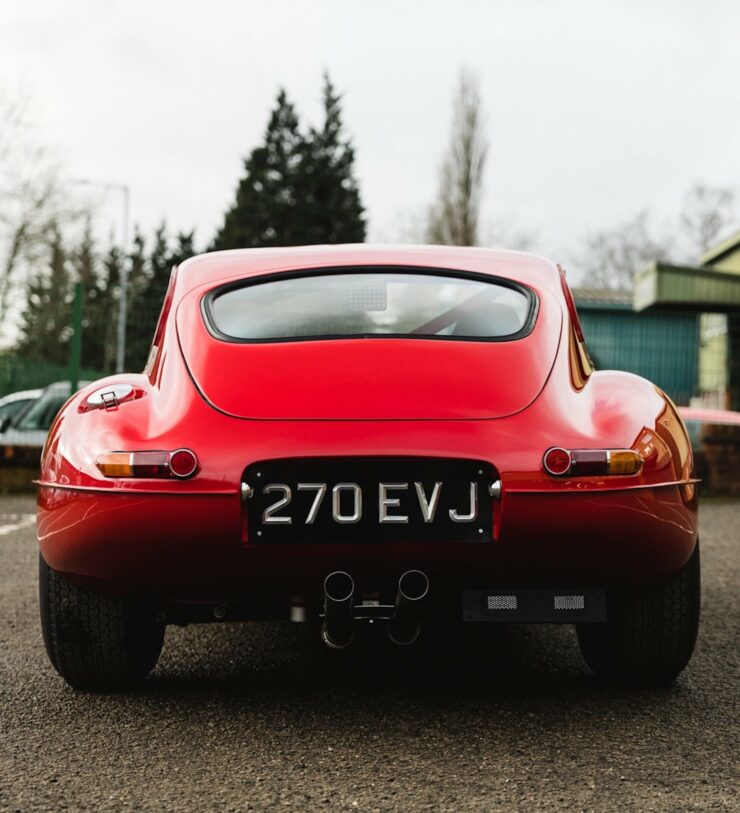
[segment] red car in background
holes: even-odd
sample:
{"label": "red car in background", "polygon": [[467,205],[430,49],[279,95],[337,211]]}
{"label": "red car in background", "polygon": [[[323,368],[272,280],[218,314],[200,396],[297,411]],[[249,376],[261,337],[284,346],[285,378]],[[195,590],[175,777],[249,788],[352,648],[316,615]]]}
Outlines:
{"label": "red car in background", "polygon": [[650,382],[628,373],[593,371],[563,270],[549,261],[521,253],[465,248],[341,246],[233,251],[197,256],[174,269],[145,372],[113,376],[87,386],[68,401],[50,430],[38,485],[41,617],[47,651],[55,668],[71,684],[81,688],[119,685],[145,676],[158,660],[166,624],[271,618],[320,619],[326,644],[339,649],[351,643],[358,623],[385,622],[391,641],[408,645],[438,621],[574,623],[586,662],[600,675],[634,683],[665,684],[677,676],[691,656],[697,630],[700,596],[696,482],[687,432],[670,399]]}

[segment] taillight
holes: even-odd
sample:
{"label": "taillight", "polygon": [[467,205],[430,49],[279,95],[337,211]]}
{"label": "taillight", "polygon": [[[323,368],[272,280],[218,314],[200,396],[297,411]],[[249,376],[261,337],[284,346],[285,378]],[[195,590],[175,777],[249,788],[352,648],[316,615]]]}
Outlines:
{"label": "taillight", "polygon": [[544,455],[543,464],[547,473],[556,476],[561,476],[566,474],[570,471],[572,464],[572,457],[570,452],[559,447],[555,447],[548,450]]}
{"label": "taillight", "polygon": [[126,478],[173,478],[184,479],[190,477],[197,471],[198,463],[196,455],[190,449],[178,449],[174,451],[141,451],[125,452],[121,451],[105,453],[99,456],[96,461],[96,465],[103,475],[107,477]]}
{"label": "taillight", "polygon": [[555,477],[570,476],[630,475],[639,472],[643,462],[641,455],[636,451],[629,449],[607,450],[567,450],[560,447],[554,447],[547,450],[543,458],[543,465],[547,473]]}
{"label": "taillight", "polygon": [[170,454],[169,464],[171,472],[175,477],[182,478],[186,478],[191,476],[196,472],[198,464],[195,454],[190,449],[178,449]]}

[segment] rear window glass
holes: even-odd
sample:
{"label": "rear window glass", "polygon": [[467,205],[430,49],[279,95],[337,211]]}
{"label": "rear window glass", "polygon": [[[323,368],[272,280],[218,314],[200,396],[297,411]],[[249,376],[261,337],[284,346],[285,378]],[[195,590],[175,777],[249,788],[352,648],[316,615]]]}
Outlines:
{"label": "rear window glass", "polygon": [[327,273],[270,280],[214,293],[206,301],[206,312],[213,330],[225,338],[248,341],[367,336],[452,337],[476,339],[503,339],[520,334],[528,328],[534,304],[534,296],[525,289],[492,280],[434,274],[393,272],[362,272],[358,273]]}

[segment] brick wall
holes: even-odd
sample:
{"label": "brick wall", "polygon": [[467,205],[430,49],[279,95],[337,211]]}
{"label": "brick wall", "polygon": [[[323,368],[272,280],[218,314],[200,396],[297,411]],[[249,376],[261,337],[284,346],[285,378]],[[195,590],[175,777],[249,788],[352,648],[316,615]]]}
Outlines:
{"label": "brick wall", "polygon": [[702,490],[717,494],[740,496],[740,426],[707,424],[703,427],[702,434],[703,463],[702,468],[702,473],[704,480],[701,486]]}

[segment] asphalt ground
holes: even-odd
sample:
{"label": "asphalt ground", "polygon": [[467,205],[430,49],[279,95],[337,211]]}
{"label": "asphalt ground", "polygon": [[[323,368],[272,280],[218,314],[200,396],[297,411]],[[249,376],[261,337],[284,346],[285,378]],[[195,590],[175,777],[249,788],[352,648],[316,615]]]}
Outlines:
{"label": "asphalt ground", "polygon": [[704,603],[699,643],[691,664],[673,687],[659,691],[614,689],[600,685],[582,663],[572,628],[481,625],[462,640],[427,640],[412,650],[393,647],[376,626],[352,649],[337,653],[323,647],[314,626],[280,623],[169,628],[160,665],[142,688],[126,694],[77,694],[58,677],[45,658],[38,621],[32,498],[0,498],[0,810],[143,811],[339,810],[530,811],[635,811],[739,810],[738,675],[740,671],[740,501],[706,503],[701,514]]}

